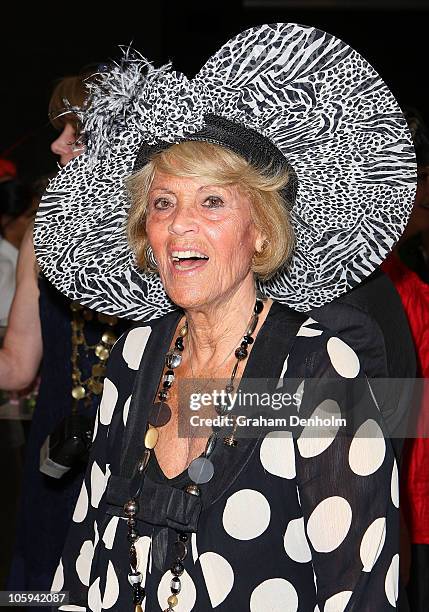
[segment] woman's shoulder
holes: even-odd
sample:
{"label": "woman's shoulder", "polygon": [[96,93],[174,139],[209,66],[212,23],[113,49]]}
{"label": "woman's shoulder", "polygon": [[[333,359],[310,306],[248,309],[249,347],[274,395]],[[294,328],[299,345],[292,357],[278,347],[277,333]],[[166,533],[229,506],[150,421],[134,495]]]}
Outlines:
{"label": "woman's shoulder", "polygon": [[178,319],[181,315],[181,311],[175,310],[157,319],[145,322],[136,322],[120,336],[113,347],[110,360],[117,365],[121,363],[132,370],[138,370],[142,358],[148,345],[149,339],[154,340],[158,338],[165,337],[176,324]]}
{"label": "woman's shoulder", "polygon": [[358,356],[353,348],[337,330],[332,329],[312,316],[307,312],[299,313],[281,304],[275,303],[275,308],[273,312],[273,322],[274,328],[278,333],[293,321],[295,329],[287,361],[289,374],[293,372],[298,376],[315,377],[331,371],[332,375],[336,375],[347,378],[353,378],[359,375],[361,368]]}

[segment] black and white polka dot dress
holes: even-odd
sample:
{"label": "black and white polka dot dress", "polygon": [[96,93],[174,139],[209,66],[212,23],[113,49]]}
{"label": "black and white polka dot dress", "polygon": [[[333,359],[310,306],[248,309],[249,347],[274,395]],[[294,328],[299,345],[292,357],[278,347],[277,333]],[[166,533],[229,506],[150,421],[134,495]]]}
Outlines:
{"label": "black and white polka dot dress", "polygon": [[[307,379],[301,389],[300,415],[331,413],[352,415],[353,435],[342,435],[341,427],[333,428],[328,436],[316,437],[304,428],[298,438],[287,431],[273,431],[253,439],[240,439],[236,449],[217,444],[212,457],[216,475],[203,487],[201,500],[183,492],[184,475],[168,481],[156,463],[151,466],[143,488],[137,530],[140,536],[135,546],[146,592],[143,608],[144,612],[165,611],[170,593],[172,546],[176,538],[175,526],[179,525],[191,535],[176,612],[202,612],[213,609],[223,612],[381,612],[396,609],[399,564],[398,511],[398,473],[390,441],[383,436],[384,426],[353,349],[311,319],[303,319],[287,342],[293,317],[289,308],[274,303],[259,333],[243,374],[247,378],[278,378],[280,386],[289,379],[304,377],[329,382],[306,391]],[[66,546],[51,589],[70,591],[70,604],[59,609],[121,612],[134,611],[129,575],[127,526],[121,505],[127,500],[126,455],[142,453],[145,424],[145,409],[153,400],[162,371],[163,360],[174,333],[180,314],[172,313],[157,321],[128,331],[116,344],[110,359],[103,397],[99,408],[91,458],[74,514]],[[363,382],[357,391],[329,392],[330,383],[358,381]],[[197,502],[171,503],[185,495]],[[137,376],[143,383],[132,391]]]}

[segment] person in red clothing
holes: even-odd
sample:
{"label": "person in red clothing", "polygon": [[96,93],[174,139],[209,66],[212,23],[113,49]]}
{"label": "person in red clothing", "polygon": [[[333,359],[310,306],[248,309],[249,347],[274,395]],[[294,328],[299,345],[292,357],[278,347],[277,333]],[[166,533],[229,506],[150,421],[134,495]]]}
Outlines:
{"label": "person in red clothing", "polygon": [[429,133],[419,113],[412,109],[404,112],[414,140],[418,167],[418,185],[412,214],[403,236],[397,247],[383,264],[382,269],[391,279],[400,295],[408,319],[416,350],[418,366],[418,376],[427,379],[423,384],[415,436],[411,438],[404,445],[401,482],[402,486],[401,503],[411,544],[411,563],[407,590],[411,612],[427,611],[429,604],[429,411],[429,286],[427,282],[429,272],[423,238],[429,231]]}

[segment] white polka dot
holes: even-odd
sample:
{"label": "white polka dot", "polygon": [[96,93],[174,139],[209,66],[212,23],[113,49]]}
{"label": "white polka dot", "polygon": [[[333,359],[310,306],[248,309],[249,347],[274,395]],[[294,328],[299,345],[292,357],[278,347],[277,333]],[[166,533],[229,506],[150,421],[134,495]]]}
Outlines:
{"label": "white polka dot", "polygon": [[151,543],[151,538],[148,536],[141,536],[137,541],[135,545],[137,556],[137,567],[138,571],[142,573],[143,579],[142,583],[144,587],[150,553]]}
{"label": "white polka dot", "polygon": [[[300,436],[297,441],[297,445],[301,456],[305,458],[315,457],[325,451],[333,442],[340,426],[336,424],[326,426],[314,425],[309,424],[305,426]],[[341,411],[338,403],[331,399],[327,399],[317,406],[310,418],[317,423],[317,419],[341,419]]]}
{"label": "white polka dot", "polygon": [[82,485],[79,496],[77,501],[72,519],[74,522],[78,523],[82,522],[85,518],[87,514],[88,506],[88,496],[86,486],[84,481]]}
{"label": "white polka dot", "polygon": [[284,384],[284,383],[283,379],[288,367],[288,361],[289,355],[287,355],[284,361],[279,379],[276,389],[282,388]]}
{"label": "white polka dot", "polygon": [[109,471],[106,467],[106,475],[101,469],[95,460],[91,469],[91,504],[94,508],[98,508],[99,503],[104,492],[107,484],[107,478]]}
{"label": "white polka dot", "polygon": [[394,461],[392,472],[391,483],[391,494],[392,502],[397,509],[399,506],[399,484],[398,469],[396,461]]}
{"label": "white polka dot", "polygon": [[94,548],[95,550],[95,546],[96,547],[99,541],[99,536],[97,523],[98,522],[94,521],[94,543],[93,541]]}
{"label": "white polka dot", "polygon": [[148,340],[151,333],[151,328],[147,326],[143,327],[140,327],[130,330],[126,338],[123,349],[123,357],[129,368],[135,370],[139,369],[140,362]]}
{"label": "white polka dot", "polygon": [[191,534],[191,543],[192,555],[194,563],[198,560],[198,555],[199,557],[197,546],[197,536],[195,532]]}
{"label": "white polka dot", "polygon": [[392,561],[387,572],[385,582],[385,590],[386,596],[390,604],[396,609],[396,603],[398,596],[399,565],[399,555],[397,554],[393,556]]}
{"label": "white polka dot", "polygon": [[65,605],[61,606],[58,608],[60,611],[69,612],[86,612],[87,609],[84,607],[79,606],[70,604],[71,605]]}
{"label": "white polka dot", "polygon": [[[180,577],[182,587],[178,599],[178,604],[174,608],[174,612],[190,612],[193,610],[196,600],[196,590],[194,584],[186,569]],[[172,577],[172,573],[169,569],[163,576],[158,587],[158,598],[159,604],[162,610],[167,609],[167,599],[171,594],[170,585]]]}
{"label": "white polka dot", "polygon": [[314,329],[310,327],[309,326],[313,324],[317,324],[317,323],[314,319],[310,318],[308,318],[301,326],[296,335],[299,336],[307,337],[311,337],[320,336],[323,332],[323,330],[318,329]]}
{"label": "white polka dot", "polygon": [[99,414],[99,410],[97,410],[96,417],[95,417],[93,434],[92,439],[93,444],[95,440],[97,435],[98,429]]}
{"label": "white polka dot", "polygon": [[88,591],[88,603],[89,607],[92,612],[101,612],[102,606],[101,596],[99,582],[100,584],[100,577],[98,577],[91,586]]}
{"label": "white polka dot", "polygon": [[359,374],[360,368],[359,360],[353,349],[340,339],[336,337],[331,337],[327,343],[327,351],[333,367],[340,376],[347,378],[354,378]]}
{"label": "white polka dot", "polygon": [[343,612],[345,609],[352,595],[352,591],[343,591],[338,593],[337,593],[326,600],[324,607],[324,612]]}
{"label": "white polka dot", "polygon": [[76,571],[78,576],[80,580],[85,586],[89,586],[90,575],[91,567],[92,562],[94,553],[94,546],[91,540],[85,540],[80,549],[80,553],[76,561]]}
{"label": "white polka dot", "polygon": [[123,412],[123,419],[124,427],[125,427],[127,422],[129,411],[129,410],[132,397],[131,395],[127,400],[124,405]]}
{"label": "white polka dot", "polygon": [[116,602],[118,598],[119,594],[119,584],[117,576],[113,564],[109,559],[107,574],[106,579],[106,586],[104,594],[102,606],[103,610],[111,608]]}
{"label": "white polka dot", "polygon": [[295,589],[289,581],[279,578],[274,578],[263,582],[253,590],[250,600],[250,612],[286,612],[296,612],[298,608],[298,597]]}
{"label": "white polka dot", "polygon": [[363,566],[363,572],[370,572],[375,564],[384,546],[386,534],[386,519],[382,517],[375,520],[367,529],[362,539],[360,547],[360,556]]}
{"label": "white polka dot", "polygon": [[301,563],[309,562],[312,558],[311,553],[305,533],[304,524],[304,520],[301,516],[301,518],[294,519],[289,522],[284,537],[284,547],[287,554],[294,561]]}
{"label": "white polka dot", "polygon": [[114,516],[110,520],[104,532],[102,539],[104,543],[106,548],[110,550],[112,549],[119,520],[119,517]]}
{"label": "white polka dot", "polygon": [[260,536],[267,528],[269,524],[271,513],[269,504],[267,500],[260,492],[249,489],[243,489],[233,494],[227,501],[223,514],[223,525],[227,533],[232,537],[239,540],[249,540]]}
{"label": "white polka dot", "polygon": [[267,434],[262,442],[260,449],[260,459],[264,469],[273,475],[288,479],[292,479],[296,476],[294,447],[292,433],[287,431],[275,431]]}
{"label": "white polka dot", "polygon": [[297,412],[299,413],[304,393],[305,381],[302,381],[298,387],[294,395],[294,400]]}
{"label": "white polka dot", "polygon": [[62,560],[61,558],[59,564],[57,567],[53,580],[52,585],[50,590],[56,592],[61,591],[64,584],[64,574]]}
{"label": "white polka dot", "polygon": [[234,581],[234,573],[231,566],[225,558],[214,552],[206,552],[201,555],[199,559],[201,565],[204,578],[209,595],[212,607],[214,608],[220,604],[226,599],[233,587]]}
{"label": "white polka dot", "polygon": [[104,425],[109,425],[111,421],[118,397],[118,392],[115,385],[108,378],[104,378],[104,386],[103,393],[100,405],[99,413],[100,423]]}
{"label": "white polka dot", "polygon": [[386,446],[382,431],[376,421],[372,419],[367,419],[357,430],[351,443],[349,451],[349,465],[353,472],[360,476],[367,476],[378,470],[384,461]]}
{"label": "white polka dot", "polygon": [[324,500],[318,504],[309,517],[307,525],[307,534],[315,550],[319,552],[330,552],[336,549],[346,537],[351,525],[352,517],[352,511],[350,505],[344,498],[337,496],[332,496]]}

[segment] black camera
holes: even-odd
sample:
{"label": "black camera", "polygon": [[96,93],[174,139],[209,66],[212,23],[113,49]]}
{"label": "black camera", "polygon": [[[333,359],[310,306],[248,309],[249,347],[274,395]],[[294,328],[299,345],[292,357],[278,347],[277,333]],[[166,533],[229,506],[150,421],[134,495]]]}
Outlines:
{"label": "black camera", "polygon": [[94,420],[86,416],[79,414],[71,414],[63,419],[53,432],[46,439],[40,451],[40,471],[44,474],[54,478],[59,479],[73,468],[81,467],[87,463],[92,440],[94,424]]}

